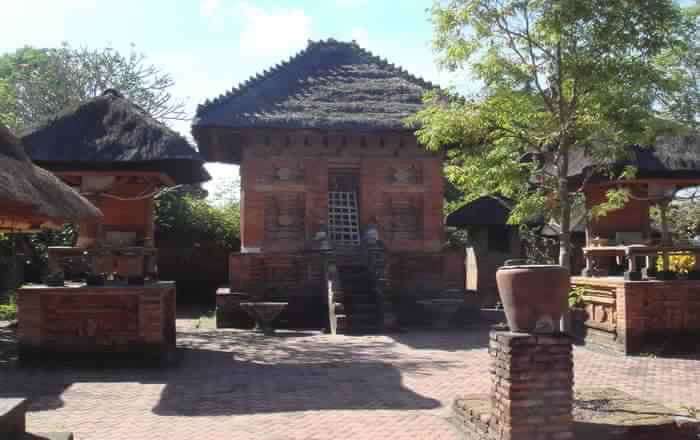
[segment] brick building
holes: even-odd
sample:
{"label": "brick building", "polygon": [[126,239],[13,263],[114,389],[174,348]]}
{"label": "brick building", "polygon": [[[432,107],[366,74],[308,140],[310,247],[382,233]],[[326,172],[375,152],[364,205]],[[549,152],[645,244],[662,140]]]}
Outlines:
{"label": "brick building", "polygon": [[[286,299],[290,304],[284,317],[289,326],[315,326],[326,321],[325,306],[341,311],[340,324],[346,323],[353,327],[381,327],[403,300],[439,295],[450,288],[464,289],[464,267],[444,252],[442,153],[426,152],[404,121],[422,107],[422,95],[435,87],[351,43],[330,40],[310,43],[301,53],[199,108],[192,129],[202,153],[208,160],[241,165],[241,253],[230,256],[231,292]],[[337,275],[332,303],[325,297],[325,281]]]}

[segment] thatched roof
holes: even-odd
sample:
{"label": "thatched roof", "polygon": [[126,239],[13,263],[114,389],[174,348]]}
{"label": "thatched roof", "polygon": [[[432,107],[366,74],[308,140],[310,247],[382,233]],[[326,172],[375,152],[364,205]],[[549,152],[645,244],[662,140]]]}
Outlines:
{"label": "thatched roof", "polygon": [[[452,227],[467,228],[473,226],[512,226],[507,223],[510,216],[514,202],[506,198],[495,196],[483,196],[465,205],[449,214],[446,219],[446,225]],[[544,225],[544,217],[537,215],[525,221],[525,225],[532,227],[540,227]]]}
{"label": "thatched roof", "polygon": [[307,48],[288,60],[254,77],[223,95],[199,106],[193,125],[195,133],[199,127],[315,129],[355,130],[360,131],[407,130],[404,119],[414,114],[422,107],[422,97],[425,92],[435,88],[432,84],[414,76],[363,49],[354,42],[341,42],[330,39],[326,41],[310,42]]}
{"label": "thatched roof", "polygon": [[4,220],[11,219],[15,221],[64,223],[65,222],[99,220],[102,216],[99,210],[74,190],[48,171],[32,164],[29,158],[24,151],[19,141],[4,125],[0,124],[0,215]]}
{"label": "thatched roof", "polygon": [[[660,137],[653,146],[642,147],[637,145],[629,146],[629,158],[608,164],[617,171],[621,171],[624,167],[630,165],[637,168],[637,178],[641,179],[654,178],[683,179],[700,179],[700,134]],[[570,159],[569,175],[575,183],[589,170],[595,165],[592,159],[580,150],[573,150]]]}
{"label": "thatched roof", "polygon": [[178,184],[198,183],[211,179],[203,166],[203,159],[185,138],[150,116],[142,109],[113,90],[108,90],[102,95],[74,107],[66,109],[54,117],[31,129],[22,135],[22,140],[35,163],[53,171],[80,171],[84,170],[99,171],[156,171],[165,173]]}
{"label": "thatched roof", "polygon": [[511,212],[511,208],[506,201],[493,196],[484,196],[466,204],[448,215],[446,221],[446,226],[461,227],[494,225],[506,225]]}

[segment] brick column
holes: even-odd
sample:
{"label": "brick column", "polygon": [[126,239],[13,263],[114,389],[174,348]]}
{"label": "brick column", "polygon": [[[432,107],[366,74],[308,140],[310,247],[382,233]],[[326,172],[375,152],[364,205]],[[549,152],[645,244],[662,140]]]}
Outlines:
{"label": "brick column", "polygon": [[490,347],[492,384],[491,403],[491,420],[490,427],[496,429],[497,438],[503,440],[566,440],[573,439],[572,407],[573,403],[573,374],[572,341],[567,335],[538,335],[497,331],[490,334]]}

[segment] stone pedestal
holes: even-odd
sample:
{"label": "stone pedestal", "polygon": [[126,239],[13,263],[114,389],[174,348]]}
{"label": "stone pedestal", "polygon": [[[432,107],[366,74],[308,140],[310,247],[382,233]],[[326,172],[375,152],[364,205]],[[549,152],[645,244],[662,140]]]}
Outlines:
{"label": "stone pedestal", "polygon": [[537,335],[495,331],[490,334],[490,347],[492,387],[489,406],[482,396],[465,396],[455,402],[455,413],[460,423],[467,433],[468,438],[476,440],[573,440],[572,410],[573,406],[573,379],[572,340],[566,335]]}

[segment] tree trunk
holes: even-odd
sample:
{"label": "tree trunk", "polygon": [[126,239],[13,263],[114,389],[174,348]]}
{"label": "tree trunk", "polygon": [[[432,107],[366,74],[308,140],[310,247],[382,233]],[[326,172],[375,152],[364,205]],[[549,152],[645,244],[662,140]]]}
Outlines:
{"label": "tree trunk", "polygon": [[563,149],[561,153],[561,161],[559,165],[559,170],[558,174],[559,182],[559,202],[561,211],[560,228],[561,226],[560,237],[560,242],[559,265],[570,269],[570,244],[571,234],[570,230],[571,224],[571,204],[569,199],[568,178],[568,165],[569,157],[568,151]]}
{"label": "tree trunk", "polygon": [[[568,176],[569,155],[568,146],[563,145],[561,151],[561,158],[558,171],[559,184],[558,184],[561,221],[559,226],[561,227],[559,245],[560,245],[559,260],[560,265],[570,270],[571,262],[570,247],[571,249],[571,204],[569,199]],[[570,311],[567,307],[566,311],[562,316],[560,323],[560,330],[566,333],[570,333],[572,328]]]}

